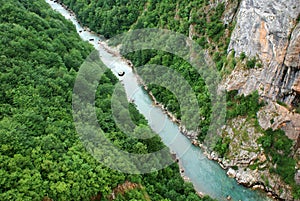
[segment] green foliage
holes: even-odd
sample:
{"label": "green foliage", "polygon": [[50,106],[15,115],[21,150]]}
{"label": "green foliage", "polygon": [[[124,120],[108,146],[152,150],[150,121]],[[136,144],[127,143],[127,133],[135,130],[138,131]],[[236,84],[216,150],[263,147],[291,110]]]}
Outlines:
{"label": "green foliage", "polygon": [[[119,33],[132,29],[157,27],[172,30],[186,35],[190,34],[190,27],[193,28],[193,38],[201,47],[206,48],[211,55],[214,54],[213,58],[216,64],[217,69],[221,71],[225,67],[229,66],[229,69],[234,69],[236,65],[236,60],[231,58],[227,59],[227,49],[230,39],[230,35],[235,25],[235,21],[231,24],[224,26],[221,18],[225,8],[224,4],[219,4],[214,8],[208,7],[210,3],[208,0],[198,1],[177,0],[173,1],[144,0],[140,1],[136,0],[124,1],[100,1],[92,0],[88,1],[74,0],[63,0],[77,15],[82,23],[88,26],[93,30],[107,37],[111,37]],[[200,108],[199,113],[202,118],[198,126],[201,130],[200,139],[204,138],[209,126],[210,120],[210,98],[206,87],[203,81],[191,67],[177,58],[161,52],[145,51],[141,52],[140,51],[125,56],[132,60],[135,66],[141,66],[147,64],[157,64],[166,65],[180,73],[189,83],[195,92]],[[256,113],[262,105],[256,93],[246,96],[239,96],[230,91],[227,97],[227,120],[242,115],[251,118],[256,118]],[[155,85],[150,85],[149,88],[152,92],[159,102],[163,103],[177,118],[182,119],[185,117],[180,114],[180,107],[174,94],[166,89]],[[250,69],[256,66],[261,67],[260,63],[255,64],[257,59],[253,58],[246,61],[246,68]],[[226,139],[219,140],[217,149],[222,153],[226,153]],[[72,57],[64,56],[62,60],[67,66],[75,64],[71,59]],[[140,119],[137,114],[131,115],[134,122],[138,124],[144,124],[144,120]],[[166,195],[171,200],[180,199],[173,190]],[[104,120],[104,126],[108,132],[114,126],[110,121]],[[264,142],[264,146],[269,146],[271,142],[267,138]],[[241,53],[240,60],[243,61],[246,57],[245,53]],[[145,147],[141,146],[139,151],[145,151]],[[281,147],[280,141],[276,146]],[[63,48],[56,48],[63,52]],[[120,143],[124,147],[127,143]],[[5,97],[10,102],[9,97]],[[8,114],[10,110],[5,110]],[[136,150],[133,146],[131,150]],[[50,62],[54,62],[50,58]],[[157,199],[161,199],[158,195]]]}
{"label": "green foliage", "polygon": [[[288,139],[288,138],[282,130],[277,130],[273,131],[272,129],[269,129],[265,131],[265,135],[263,137],[259,138],[259,143],[262,144],[263,147],[266,152],[267,153],[272,155],[273,161],[277,162],[276,161],[276,160],[278,157],[276,157],[276,153],[277,155],[280,150],[284,156],[288,156],[290,152],[290,150],[292,146],[292,141]],[[274,159],[275,156],[276,159]]]}
{"label": "green foliage", "polygon": [[234,23],[224,26],[221,18],[225,8],[224,3],[220,3],[215,7],[208,9],[209,1],[194,1],[182,0],[170,1],[146,0],[112,1],[108,2],[104,0],[92,0],[87,2],[83,2],[79,0],[62,0],[62,2],[70,7],[77,15],[81,23],[89,27],[94,31],[103,35],[109,38],[114,36],[117,34],[122,33],[131,29],[154,28],[154,27],[167,29],[181,33],[187,36],[190,34],[189,31],[191,26],[195,27],[193,35],[194,39],[202,46],[206,48],[210,48],[212,53],[214,48],[217,47],[218,51],[225,55],[230,40],[226,40],[226,28],[231,33],[235,24]]}
{"label": "green foliage", "polygon": [[281,105],[282,106],[287,107],[289,106],[285,103],[281,101],[277,100],[277,102],[276,100],[277,104]]}
{"label": "green foliage", "polygon": [[249,165],[249,169],[252,170],[256,170],[258,168],[259,164],[257,163],[253,163],[255,164]]}
{"label": "green foliage", "polygon": [[298,105],[295,110],[295,112],[299,113],[300,115],[300,105]]}
{"label": "green foliage", "polygon": [[144,116],[140,114],[136,108],[133,103],[130,103],[129,105],[129,109],[128,107],[130,114],[130,116],[132,120],[135,125],[147,125],[147,120],[143,117]]}
{"label": "green foliage", "polygon": [[256,66],[259,68],[263,67],[263,64],[261,62],[257,62],[259,63],[256,63]]}
{"label": "green foliage", "polygon": [[225,7],[223,3],[219,3],[216,8],[215,7],[212,13],[213,13],[210,17],[210,21],[207,25],[207,33],[208,37],[212,39],[215,43],[218,43],[220,39],[224,34],[225,28],[222,21],[221,22],[221,17],[224,11],[225,11]]}
{"label": "green foliage", "polygon": [[244,53],[243,51],[240,55],[240,59],[243,61],[246,57],[245,51]]}
{"label": "green foliage", "polygon": [[293,187],[293,191],[296,197],[300,195],[298,191],[300,190],[299,186],[295,184],[294,176],[295,174],[295,168],[296,162],[294,158],[290,155],[293,143],[292,140],[288,139],[288,138],[282,130],[276,130],[268,129],[264,132],[264,136],[260,137],[257,141],[263,146],[264,150],[271,158],[270,157],[271,162],[275,165],[276,163],[276,168],[269,169],[271,173],[275,173],[281,176],[281,177],[285,182]]}
{"label": "green foliage", "polygon": [[[1,35],[0,42],[0,78],[1,82],[0,95],[1,110],[0,115],[0,200],[89,200],[93,197],[99,195],[103,200],[107,200],[113,189],[127,180],[138,183],[145,189],[135,189],[118,196],[117,200],[140,200],[147,198],[153,200],[166,200],[175,196],[177,200],[203,200],[195,194],[194,189],[183,181],[180,175],[178,165],[174,164],[166,169],[143,175],[128,175],[108,168],[94,159],[86,150],[75,131],[72,114],[72,91],[78,68],[93,48],[90,45],[80,39],[73,25],[56,12],[51,10],[45,1],[41,0],[32,1],[26,0],[8,0],[2,2],[0,10],[2,14],[0,18]],[[149,140],[139,140],[124,133],[117,126],[112,118],[110,106],[112,93],[117,79],[109,70],[102,76],[96,95],[96,111],[99,122],[107,137],[116,145],[128,152],[143,153],[153,152],[165,147],[157,135]],[[146,121],[131,103],[129,109],[130,116],[138,128],[135,132],[140,133],[150,131]],[[72,6],[80,7],[85,5],[81,2]],[[112,4],[108,0],[106,4]],[[83,16],[88,14],[82,12]]]}
{"label": "green foliage", "polygon": [[216,151],[219,155],[220,157],[224,157],[224,156],[227,152],[229,148],[230,138],[226,137],[227,138],[219,138],[217,141],[216,145],[214,147],[214,151]]}
{"label": "green foliage", "polygon": [[[130,29],[152,28],[155,27],[168,29],[189,36],[190,26],[194,27],[193,37],[202,47],[209,48],[211,53],[216,52],[220,59],[215,58],[217,69],[221,70],[226,62],[227,47],[230,41],[225,39],[225,32],[226,28],[221,19],[226,6],[222,3],[213,8],[207,9],[210,1],[189,1],[185,0],[167,1],[160,1],[156,0],[146,1],[140,1],[132,0],[123,2],[115,1],[108,3],[102,0],[98,1],[92,0],[85,3],[78,0],[63,0],[62,2],[69,6],[77,14],[79,19],[83,24],[88,26],[93,30],[107,37],[112,37],[117,33],[121,33]],[[201,108],[199,114],[202,119],[197,126],[201,130],[200,139],[203,139],[207,132],[210,122],[210,100],[208,92],[203,81],[192,68],[185,62],[167,53],[151,51],[138,51],[124,56],[133,61],[134,66],[142,66],[146,64],[158,64],[167,66],[179,72],[189,83],[195,91],[199,104]],[[185,119],[180,112],[183,108],[179,107],[178,101],[174,95],[169,91],[162,87],[152,85],[148,88],[153,93],[157,100],[166,106],[168,110],[174,114],[179,119]],[[133,21],[126,21],[127,16],[117,15],[116,13],[122,13],[124,7],[133,11],[127,13],[133,13]],[[233,69],[236,63],[233,59],[230,64]],[[228,25],[228,33],[232,32],[232,26]],[[114,15],[107,14],[115,12]]]}
{"label": "green foliage", "polygon": [[254,57],[255,58],[248,59],[246,62],[246,68],[249,69],[254,68],[256,63],[256,58]]}
{"label": "green foliage", "polygon": [[[250,118],[257,119],[257,118],[256,114],[259,110],[264,104],[263,102],[259,100],[259,95],[257,91],[253,92],[253,93],[246,96],[242,95],[238,95],[238,91],[237,90],[233,90],[226,93],[227,108],[226,115],[226,120],[229,120],[235,118],[239,116],[244,116],[248,118]],[[230,141],[231,140],[227,137],[223,138],[219,138],[215,146],[214,145],[214,149],[221,157],[225,157],[224,156],[228,150]],[[243,140],[249,140],[248,132],[244,132],[240,134]],[[267,140],[262,143],[268,144],[270,142],[266,139]],[[249,168],[256,168],[257,166],[258,165],[254,165]],[[255,126],[259,127],[259,124]]]}
{"label": "green foliage", "polygon": [[146,1],[142,0],[118,1],[94,0],[86,2],[78,0],[63,0],[62,2],[67,5],[76,13],[78,18],[82,23],[87,25],[93,30],[100,33],[106,37],[111,37],[115,35],[129,30],[130,26],[135,23],[141,12],[144,8]]}
{"label": "green foliage", "polygon": [[253,92],[253,93],[246,96],[242,95],[238,95],[238,90],[228,91],[226,96],[227,102],[227,114],[225,118],[230,119],[234,118],[238,116],[247,116],[251,118],[253,117],[256,118],[256,114],[260,108],[264,105],[259,99],[259,95],[257,91]]}
{"label": "green foliage", "polygon": [[[200,120],[194,120],[192,119],[188,120],[190,128],[198,128],[202,131],[199,136],[204,138],[208,129],[210,122],[211,109],[210,98],[207,88],[204,81],[198,74],[194,68],[188,63],[182,59],[174,55],[173,55],[158,51],[138,51],[127,55],[135,66],[142,66],[146,64],[154,64],[168,66],[172,69],[179,73],[188,83],[191,87],[196,96],[200,108],[199,115],[204,118]],[[172,92],[167,89],[163,87],[152,84],[148,86],[148,90],[151,91],[158,101],[165,105],[167,109],[179,119],[187,118],[187,115],[183,115],[181,112],[186,110],[187,112],[190,108],[180,108],[180,106],[176,96]],[[147,76],[149,75],[158,76],[152,73],[150,68],[146,69],[142,67],[137,67],[136,70],[140,75],[144,74],[148,75],[146,76],[142,77],[144,81],[151,80],[157,79],[155,77]],[[161,80],[165,80],[168,81],[168,74],[161,74]],[[189,96],[181,96],[182,99],[189,100]],[[178,86],[179,88],[182,86]]]}

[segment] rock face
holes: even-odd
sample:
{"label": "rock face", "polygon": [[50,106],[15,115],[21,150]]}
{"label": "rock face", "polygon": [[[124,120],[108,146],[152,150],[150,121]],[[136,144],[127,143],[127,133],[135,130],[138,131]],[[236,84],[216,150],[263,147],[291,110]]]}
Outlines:
{"label": "rock face", "polygon": [[[254,189],[259,188],[268,191],[282,199],[289,200],[293,200],[290,186],[286,185],[278,175],[269,173],[269,169],[275,166],[267,160],[267,156],[257,141],[259,137],[264,135],[254,128],[254,120],[250,120],[244,117],[238,117],[229,121],[226,126],[223,127],[222,137],[226,137],[230,139],[229,149],[224,158],[219,158],[215,152],[210,153],[210,158],[219,162],[225,170],[227,168],[227,175],[236,179],[238,183],[245,185]],[[300,182],[300,174],[295,176]]]}
{"label": "rock face", "polygon": [[228,167],[237,165],[238,166],[247,166],[254,162],[262,152],[262,150],[257,142],[259,137],[263,136],[263,133],[257,132],[253,126],[254,122],[251,122],[254,120],[249,121],[245,118],[241,117],[238,117],[233,120],[227,122],[227,125],[223,129],[222,137],[226,137],[230,139],[230,143],[226,157],[230,161],[223,160],[223,164]]}
{"label": "rock face", "polygon": [[240,4],[239,10],[236,18],[237,22],[235,29],[232,34],[228,51],[235,50],[237,56],[243,52],[250,57],[256,57],[262,61],[263,65],[263,69],[252,70],[251,75],[256,75],[244,78],[239,88],[241,92],[247,94],[254,90],[258,90],[262,96],[272,100],[279,100],[289,104],[293,104],[299,100],[300,95],[300,58],[299,54],[300,50],[300,23],[296,21],[300,12],[300,4],[298,0],[288,0],[284,1],[280,0],[242,0]]}
{"label": "rock face", "polygon": [[260,110],[257,114],[258,120],[260,125],[263,129],[267,129],[270,128],[275,129],[282,128],[289,139],[296,141],[298,140],[300,131],[300,114],[289,111],[288,109],[274,102],[270,102]]}

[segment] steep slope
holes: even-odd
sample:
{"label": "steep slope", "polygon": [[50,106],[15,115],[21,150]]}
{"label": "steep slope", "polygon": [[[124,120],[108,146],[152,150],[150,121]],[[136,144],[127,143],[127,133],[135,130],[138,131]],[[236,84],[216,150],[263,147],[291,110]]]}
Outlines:
{"label": "steep slope", "polygon": [[[72,92],[77,72],[83,62],[93,49],[90,44],[81,40],[73,24],[51,8],[44,0],[0,0],[0,26],[1,30],[0,45],[0,150],[0,200],[46,200],[110,200],[111,194],[116,192],[116,200],[149,200],[149,196],[153,200],[204,200],[196,194],[191,184],[183,181],[180,174],[178,165],[174,164],[166,169],[143,175],[129,175],[109,168],[100,163],[87,152],[75,129],[72,110]],[[139,141],[122,132],[114,122],[111,116],[110,105],[112,92],[118,79],[108,70],[101,78],[100,86],[97,92],[97,112],[99,123],[105,129],[105,134],[121,149],[134,153],[160,150],[164,146],[159,137],[154,137],[147,141]],[[129,110],[136,124],[147,129],[147,122],[132,105]],[[119,160],[121,164],[131,169],[125,161]],[[118,186],[123,189],[122,193],[117,192]],[[128,182],[138,188],[127,186]],[[110,156],[106,156],[106,160],[110,160]],[[89,83],[86,79],[81,81]]]}
{"label": "steep slope", "polygon": [[[291,0],[282,2],[283,1],[251,0],[245,0],[240,3],[239,11],[236,18],[237,22],[236,27],[233,31],[228,49],[228,51],[234,50],[238,56],[244,51],[248,57],[256,57],[262,61],[263,65],[263,69],[257,69],[258,72],[253,72],[254,75],[259,74],[259,75],[246,80],[242,85],[238,85],[241,92],[247,94],[251,91],[256,90],[260,91],[261,96],[274,100],[278,100],[290,104],[297,104],[299,100],[300,59],[299,55],[300,49],[300,42],[299,33],[300,25],[298,21],[300,10],[300,5],[298,1]],[[236,77],[232,79],[238,80]]]}
{"label": "steep slope", "polygon": [[[299,105],[300,69],[300,36],[299,31],[300,2],[291,0],[289,1],[269,1],[243,0],[240,4],[236,17],[237,22],[232,34],[230,43],[228,48],[228,52],[234,52],[236,57],[246,55],[248,61],[254,61],[254,65],[250,69],[246,67],[247,63],[244,61],[245,66],[237,66],[230,75],[226,77],[223,84],[227,90],[239,90],[239,93],[248,95],[256,89],[262,98],[266,101],[266,105],[257,114],[259,126],[265,129],[281,129],[285,131],[286,136],[294,141],[295,146],[291,149],[288,155],[298,161],[294,170],[292,163],[289,171],[283,169],[281,172],[290,172],[287,180],[287,175],[281,178],[296,188],[292,173],[296,173],[299,168],[299,147],[295,141],[299,141],[300,125]],[[278,165],[274,156],[267,155],[268,161],[264,156],[261,162],[261,156],[264,155],[268,148],[264,146],[264,151],[247,151],[243,150],[243,154],[239,154],[235,151],[231,150],[227,156],[232,159],[231,164],[243,167],[244,165],[239,162],[237,158],[232,158],[232,152],[236,152],[239,158],[248,158],[247,164],[258,164],[259,167],[245,172],[240,169],[237,177],[241,180],[248,177],[248,184],[254,182],[261,182],[265,184],[265,189],[268,188],[284,199],[291,200],[292,196],[290,190],[280,179],[275,177],[264,170],[265,167],[276,170]],[[250,136],[257,136],[257,129],[249,132]],[[243,121],[236,119],[236,123],[232,123],[234,128]],[[258,145],[256,142],[252,142],[247,148],[252,148]],[[249,126],[242,125],[238,130],[241,131]],[[253,156],[259,160],[251,162]],[[238,146],[231,144],[228,149]],[[237,131],[230,134],[236,136]],[[232,128],[232,126],[227,126],[227,130]],[[289,162],[285,162],[287,168]],[[276,153],[279,150],[272,150]],[[256,137],[249,137],[253,139]]]}
{"label": "steep slope", "polygon": [[[263,188],[282,198],[287,199],[299,198],[300,194],[299,187],[295,184],[294,175],[299,167],[297,150],[299,146],[292,146],[292,142],[300,141],[299,132],[299,105],[299,2],[295,0],[284,1],[252,0],[244,0],[162,1],[153,0],[149,1],[141,1],[115,2],[108,6],[113,12],[119,13],[115,10],[133,9],[136,21],[130,25],[123,22],[122,15],[109,16],[113,28],[121,27],[120,31],[113,31],[114,35],[130,29],[155,27],[164,28],[179,32],[195,40],[201,47],[205,48],[216,64],[217,69],[224,75],[223,85],[228,91],[239,90],[229,102],[228,108],[232,114],[223,130],[222,137],[216,147],[217,154],[224,156],[219,158],[211,153],[211,157],[241,172],[235,175],[240,182],[250,186],[254,184],[263,184]],[[205,84],[187,64],[174,56],[160,52],[144,51],[125,56],[132,60],[134,66],[140,66],[148,63],[153,64],[166,65],[180,72],[183,77],[191,84],[196,93],[201,110],[198,112],[201,117],[198,136],[199,141],[203,140],[210,122],[210,101]],[[107,6],[97,7],[95,1],[89,1],[84,4],[75,0],[62,0],[67,4],[77,13],[80,20],[88,26],[92,26],[94,31],[101,30],[99,34],[109,32],[110,23],[97,16],[93,10],[108,12]],[[151,86],[150,89],[156,98],[160,102],[179,119],[181,118],[177,100],[170,92],[156,86]],[[267,103],[253,114],[247,107],[259,104],[259,99]],[[279,168],[285,162],[275,157],[285,158],[288,162],[285,169]],[[257,90],[261,98],[255,99],[253,94]],[[281,146],[282,142],[287,142],[286,146]],[[275,129],[283,129],[285,133],[279,131]],[[271,127],[274,131],[266,130]],[[132,2],[138,3],[134,7]],[[82,6],[76,6],[78,2]],[[245,97],[241,94],[250,95]],[[270,180],[264,179],[269,176]],[[102,22],[95,24],[98,20]]]}

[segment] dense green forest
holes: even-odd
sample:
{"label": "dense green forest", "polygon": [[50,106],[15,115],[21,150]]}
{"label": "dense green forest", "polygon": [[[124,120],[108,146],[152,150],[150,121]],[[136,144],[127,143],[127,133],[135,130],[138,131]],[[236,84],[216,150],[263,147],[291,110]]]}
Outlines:
{"label": "dense green forest", "polygon": [[[184,182],[180,175],[178,166],[176,163],[162,170],[142,175],[129,175],[108,168],[95,160],[85,149],[74,128],[72,114],[72,91],[76,75],[81,64],[92,50],[91,44],[81,41],[72,24],[50,8],[48,4],[42,0],[31,1],[27,0],[1,0],[0,15],[1,36],[0,41],[1,56],[0,75],[1,82],[0,95],[1,108],[0,119],[0,200],[112,200],[112,192],[116,192],[116,200],[174,200],[178,201],[197,200],[212,200],[208,198],[200,198],[195,192],[191,183]],[[145,141],[125,136],[115,124],[111,116],[111,112],[108,106],[114,86],[117,80],[111,72],[107,71],[101,78],[97,92],[97,101],[96,101],[98,120],[106,135],[115,145],[129,152],[144,153],[151,152],[165,146],[157,136]],[[130,107],[130,115],[139,128],[149,130],[146,121],[131,104]],[[130,184],[127,190],[120,191],[122,184]],[[137,12],[141,7],[132,8],[132,13]],[[82,7],[84,2],[75,5]],[[124,30],[128,29],[125,24]],[[132,16],[134,21],[136,16]]]}
{"label": "dense green forest", "polygon": [[[69,6],[76,13],[79,20],[84,24],[88,25],[91,29],[108,37],[112,37],[119,33],[132,29],[149,28],[164,28],[181,33],[187,36],[191,34],[193,39],[203,48],[207,48],[216,62],[216,66],[220,71],[225,64],[234,68],[235,62],[232,58],[229,65],[227,59],[227,48],[229,41],[226,37],[225,30],[232,31],[233,25],[224,26],[221,20],[222,13],[224,12],[224,4],[218,4],[212,9],[209,8],[209,1],[158,1],[154,0],[148,1],[112,1],[108,4],[107,1],[94,1],[84,2],[76,0],[63,0],[62,2]],[[143,50],[124,55],[132,61],[138,72],[139,72],[138,66],[142,66],[146,64],[154,64],[167,66],[179,72],[183,77],[192,87],[197,97],[200,109],[199,112],[201,119],[197,126],[200,131],[199,139],[203,141],[209,128],[211,115],[211,104],[210,95],[203,79],[189,63],[174,55],[161,51],[147,50]],[[155,85],[150,85],[149,90],[153,93],[157,100],[165,105],[169,111],[173,113],[178,119],[182,119],[179,103],[175,96],[165,88]],[[135,11],[125,17],[122,15],[115,15],[112,13],[121,13],[127,10]],[[131,20],[123,20],[129,17],[136,20],[130,24]],[[103,20],[103,16],[108,17]],[[194,31],[191,31],[191,26]]]}
{"label": "dense green forest", "polygon": [[[209,53],[221,75],[225,75],[229,73],[238,65],[243,68],[247,69],[252,68],[259,68],[263,65],[255,58],[249,59],[243,52],[239,58],[235,56],[234,51],[228,54],[227,49],[230,39],[231,33],[235,25],[235,20],[226,24],[221,20],[225,10],[225,4],[214,1],[203,0],[195,1],[182,0],[168,1],[149,0],[139,1],[132,0],[128,1],[119,1],[91,0],[86,2],[79,0],[61,0],[75,12],[82,23],[98,33],[102,34],[106,37],[110,38],[118,34],[132,29],[151,28],[163,28],[178,32],[190,37]],[[167,66],[179,72],[192,87],[195,92],[200,107],[199,112],[201,119],[198,126],[200,133],[198,137],[201,142],[204,139],[209,128],[211,117],[211,98],[204,80],[197,73],[187,62],[174,55],[165,52],[149,50],[145,50],[123,55],[131,60],[139,73],[139,67],[148,64],[155,64]],[[290,141],[283,135],[281,131],[263,131],[257,123],[256,128],[266,135],[258,143],[262,143],[266,153],[269,154],[271,162],[277,165],[277,169],[271,169],[270,171],[280,175],[282,179],[293,187],[295,197],[300,197],[300,191],[292,177],[294,173],[293,167],[295,163],[291,151]],[[238,116],[242,116],[253,119],[257,122],[256,112],[263,106],[256,92],[248,96],[238,95],[237,91],[227,92],[227,120]],[[175,96],[170,91],[163,87],[155,85],[149,85],[149,90],[153,93],[157,100],[167,107],[178,119],[182,119],[179,103]],[[226,138],[218,140],[214,148],[222,155],[226,153],[229,143]],[[285,150],[277,144],[282,144],[283,141],[289,143]],[[234,3],[239,4],[241,0],[229,0],[229,4]],[[287,164],[284,168],[278,168],[285,160]],[[125,11],[131,11],[129,15],[124,15]]]}
{"label": "dense green forest", "polygon": [[[73,25],[51,9],[43,0],[30,1],[26,0],[1,0],[0,17],[1,34],[0,43],[1,80],[0,145],[0,200],[112,200],[112,193],[116,193],[116,200],[212,200],[208,198],[199,198],[195,193],[191,184],[184,182],[179,173],[179,169],[177,164],[156,172],[142,175],[129,175],[107,168],[93,158],[85,149],[74,128],[72,114],[72,90],[79,67],[93,49],[88,43],[81,41]],[[245,55],[235,59],[234,53],[227,55],[227,48],[234,22],[225,25],[221,19],[224,9],[224,4],[216,4],[212,6],[208,0],[190,1],[186,0],[180,1],[136,0],[125,1],[89,0],[61,0],[75,12],[82,23],[108,38],[135,28],[164,28],[190,36],[203,48],[207,49],[221,74],[226,74],[245,60]],[[124,56],[130,59],[136,67],[148,64],[155,64],[167,66],[179,72],[192,87],[195,92],[200,107],[199,114],[202,118],[198,126],[200,130],[199,140],[203,140],[208,130],[211,119],[210,95],[204,81],[187,62],[169,53],[148,50],[136,52]],[[114,86],[118,80],[108,70],[102,77],[97,92],[97,117],[106,137],[121,149],[134,153],[149,153],[164,147],[158,136],[154,137],[149,140],[141,140],[127,136],[116,125],[111,116],[110,104]],[[293,178],[295,162],[290,153],[292,144],[281,131],[267,130],[259,141],[277,168],[269,170],[279,175],[294,188],[295,197],[300,197],[300,191]],[[256,113],[262,105],[259,100],[258,94],[254,93],[246,97],[238,95],[235,91],[227,93],[227,119],[242,116],[256,117]],[[179,103],[175,96],[165,88],[150,84],[149,89],[159,101],[165,105],[178,119],[182,119]],[[145,119],[138,112],[133,105],[129,105],[130,115],[138,127],[137,131],[150,130]],[[225,154],[228,144],[227,139],[219,139],[215,147],[220,154]],[[245,61],[245,68],[254,68],[259,67],[255,59]],[[125,192],[119,190],[124,184],[130,184]]]}

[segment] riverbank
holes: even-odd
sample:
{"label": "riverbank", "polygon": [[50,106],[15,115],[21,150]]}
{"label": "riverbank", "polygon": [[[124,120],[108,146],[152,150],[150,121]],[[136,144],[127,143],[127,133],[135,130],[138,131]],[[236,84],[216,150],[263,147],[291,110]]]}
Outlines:
{"label": "riverbank", "polygon": [[[232,168],[237,166],[237,162],[229,161],[223,157],[219,157],[217,153],[213,151],[209,151],[208,147],[201,143],[197,139],[197,133],[193,132],[189,132],[181,122],[181,121],[174,116],[162,103],[158,102],[152,92],[148,90],[147,86],[139,76],[137,75],[140,83],[147,92],[151,98],[155,105],[163,110],[165,114],[167,114],[171,121],[177,124],[180,130],[180,132],[186,136],[194,146],[198,147],[202,150],[204,155],[210,160],[216,161],[222,169],[226,170],[228,176],[234,178],[239,184],[251,189],[256,190],[265,191],[266,195],[273,199],[280,200],[285,200],[280,198],[278,194],[258,179],[260,176],[257,171],[249,169],[246,170],[243,168],[236,170]],[[265,158],[266,156],[262,153],[260,153],[255,155],[249,160],[248,165],[253,165],[254,160],[266,160]],[[271,178],[271,174],[266,171],[265,170],[265,174],[270,176],[266,178]],[[276,176],[274,180],[279,182],[280,178]],[[203,195],[200,191],[199,194]]]}
{"label": "riverbank", "polygon": [[[190,141],[192,144],[202,150],[204,155],[210,160],[216,161],[222,169],[226,170],[228,176],[234,178],[239,184],[251,189],[261,191],[265,191],[266,195],[273,199],[279,200],[283,200],[271,189],[263,183],[254,178],[253,175],[256,175],[256,178],[260,177],[257,172],[250,169],[248,170],[235,170],[231,167],[236,166],[235,162],[231,163],[227,160],[225,158],[219,157],[217,153],[213,151],[209,151],[209,150],[204,144],[200,143],[197,139],[197,133],[193,132],[189,132],[182,124],[180,120],[175,117],[162,103],[158,102],[152,92],[148,88],[141,78],[136,74],[138,78],[139,82],[147,92],[151,98],[155,106],[160,108],[169,118],[173,122],[177,124],[179,128],[181,133],[185,135]],[[258,160],[256,159],[262,160],[267,156],[259,154],[255,155],[248,164],[253,164],[253,161]],[[185,180],[189,182],[189,178],[184,175],[182,171],[182,166],[180,166],[180,172]],[[204,194],[202,192],[198,192],[198,195],[203,197]],[[134,66],[132,66],[132,67],[134,71]],[[280,178],[275,178],[278,179]]]}
{"label": "riverbank", "polygon": [[[137,73],[131,61],[123,57],[120,53],[120,46],[114,47],[116,46],[110,46],[109,47],[108,42],[103,41],[99,41],[98,44],[99,44],[106,50],[110,53],[117,57],[119,57],[126,63],[131,67],[139,83],[147,93],[151,99],[153,103],[154,106],[159,108],[164,112],[162,113],[166,114],[171,121],[179,126],[180,131],[187,137],[186,133],[183,132],[184,127],[179,125],[181,125],[181,121],[179,120],[169,111],[167,109],[164,105],[158,102],[155,97],[151,91],[149,91],[147,86],[142,79]],[[175,162],[179,165],[179,171],[180,173],[182,178],[187,182],[191,182],[190,178],[184,174],[184,168],[182,164],[180,162],[176,153],[172,152],[173,158]],[[205,194],[203,192],[197,191],[197,195],[204,198]],[[192,141],[195,142],[196,138]],[[129,101],[132,102],[131,98]],[[191,139],[190,137],[187,138]]]}
{"label": "riverbank", "polygon": [[[171,121],[177,124],[180,130],[197,148],[197,149],[201,148],[209,158],[209,157],[211,153],[206,152],[207,148],[197,142],[197,133],[189,133],[181,124],[180,120],[176,119],[164,106],[158,102],[157,101],[151,92],[149,92],[149,96],[151,97],[152,101],[156,106],[161,108],[164,113],[168,116]],[[94,41],[96,42],[108,52],[113,55],[122,59],[130,67],[134,70],[134,68],[131,63],[131,62],[125,59],[121,56],[119,51],[119,47],[111,48],[113,47],[108,46],[107,42],[102,41],[98,40],[100,41]],[[181,164],[179,164],[180,166],[180,172],[185,180],[189,180],[186,176],[185,178],[182,169],[183,169]],[[135,74],[139,80],[139,83],[144,86],[144,89],[147,90],[147,87],[137,75]],[[88,28],[84,28],[83,31],[85,32],[89,32],[94,34],[96,33],[91,32]],[[198,177],[196,178],[200,178],[202,177]],[[97,36],[101,37],[100,35]],[[201,194],[203,193],[198,193]]]}
{"label": "riverbank", "polygon": [[[209,150],[204,144],[200,143],[197,139],[197,132],[189,132],[184,126],[180,120],[175,117],[162,103],[158,102],[153,93],[149,90],[147,86],[143,81],[141,77],[137,74],[136,75],[137,79],[138,78],[139,82],[143,87],[152,100],[155,106],[160,108],[169,118],[172,122],[177,124],[179,128],[181,133],[196,147],[202,150],[204,155],[210,160],[216,161],[222,169],[226,170],[229,177],[234,178],[239,184],[251,189],[256,190],[265,191],[266,195],[273,199],[279,200],[283,200],[273,191],[267,186],[263,182],[257,181],[251,176],[253,172],[258,173],[250,169],[249,171],[245,170],[239,171],[240,170],[235,170],[231,167],[236,165],[230,163],[225,158],[219,157],[217,153],[213,151],[209,151]],[[182,167],[179,163],[180,167],[180,172],[185,180],[189,181],[188,177],[184,176]],[[257,159],[261,160],[262,156],[257,155],[251,159],[253,161]],[[202,192],[198,192],[198,195],[201,195],[203,197],[204,194]],[[131,66],[136,74],[137,73],[134,66]]]}
{"label": "riverbank", "polygon": [[[144,86],[143,87],[147,92],[156,106],[162,109],[164,112],[170,119],[170,120],[178,125],[181,132],[183,134],[187,137],[194,146],[198,147],[202,150],[204,155],[209,159],[215,161],[219,164],[221,168],[227,171],[227,175],[230,177],[235,178],[235,179],[239,184],[251,189],[256,190],[260,190],[265,191],[265,192],[269,197],[277,200],[281,200],[277,194],[269,189],[263,182],[253,182],[249,180],[251,180],[251,176],[247,176],[252,174],[252,171],[240,171],[232,169],[232,166],[228,164],[230,163],[225,163],[225,158],[220,157],[219,158],[217,153],[213,151],[209,151],[209,150],[204,144],[200,143],[197,139],[197,133],[193,132],[190,132],[182,125],[180,120],[178,119],[169,111],[167,109],[163,104],[157,101],[152,92],[148,90],[148,88],[144,83],[141,78],[137,75],[139,78],[140,83]],[[185,177],[186,176],[182,175],[186,181],[189,181],[189,178]],[[197,192],[202,196],[202,198],[204,194],[202,192]],[[254,158],[258,158],[258,155],[257,157]]]}
{"label": "riverbank", "polygon": [[[162,110],[164,114],[166,114],[173,123],[177,124],[179,128],[181,133],[196,147],[202,150],[204,155],[210,160],[216,161],[220,166],[220,167],[226,171],[228,176],[234,178],[239,184],[251,189],[256,190],[264,191],[270,198],[278,200],[282,200],[271,188],[267,186],[262,182],[258,181],[260,179],[252,179],[253,171],[257,175],[256,178],[260,177],[255,171],[251,170],[235,170],[232,168],[236,164],[228,162],[225,158],[219,157],[217,153],[213,151],[209,151],[208,147],[198,141],[197,138],[198,132],[189,132],[185,127],[180,120],[175,117],[163,104],[158,101],[140,76],[137,74],[136,70],[132,64],[130,65],[137,78],[140,85],[142,85],[144,89],[150,97],[154,105]],[[127,63],[131,63],[128,59],[123,58],[119,51],[121,47],[113,47],[109,46],[106,42],[101,42],[104,47],[108,50],[121,57]],[[191,181],[188,177],[184,175],[184,171],[182,166],[179,162],[180,172],[185,181]],[[260,158],[259,154],[252,158],[255,160]],[[198,192],[198,195],[204,196],[203,192]]]}

